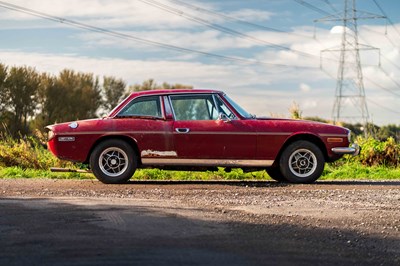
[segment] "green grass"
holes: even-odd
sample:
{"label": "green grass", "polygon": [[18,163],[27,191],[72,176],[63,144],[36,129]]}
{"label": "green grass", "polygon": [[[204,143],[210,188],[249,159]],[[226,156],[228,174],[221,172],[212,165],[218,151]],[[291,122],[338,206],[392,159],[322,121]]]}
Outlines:
{"label": "green grass", "polygon": [[20,167],[11,167],[1,168],[0,166],[0,178],[6,179],[25,178],[35,178],[58,179],[94,179],[94,176],[90,174],[83,174],[71,172],[67,173],[54,173],[48,170],[27,169],[23,169]]}
{"label": "green grass", "polygon": [[358,163],[347,163],[340,166],[332,166],[328,164],[326,166],[323,174],[320,180],[343,180],[347,179],[358,180],[400,180],[400,168],[387,167],[383,166],[364,166]]}
{"label": "green grass", "polygon": [[[157,169],[138,169],[132,179],[135,180],[178,180],[182,181],[189,180],[271,180],[267,173],[264,171],[245,173],[240,169],[234,169],[227,174],[222,167],[216,172],[199,172],[177,171],[165,171]],[[320,180],[400,180],[400,169],[381,166],[376,166],[368,167],[355,163],[346,163],[339,166],[327,164]],[[54,173],[47,170],[24,169],[20,167],[0,167],[0,178],[35,178],[58,179],[94,179],[93,174],[87,174],[68,172],[70,173]]]}

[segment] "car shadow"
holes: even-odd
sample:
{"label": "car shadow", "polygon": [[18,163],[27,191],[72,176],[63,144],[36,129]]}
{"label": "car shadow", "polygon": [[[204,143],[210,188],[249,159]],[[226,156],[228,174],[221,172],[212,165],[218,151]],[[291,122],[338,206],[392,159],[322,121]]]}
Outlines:
{"label": "car shadow", "polygon": [[258,222],[249,222],[230,220],[228,214],[214,214],[209,218],[210,213],[202,210],[189,210],[182,208],[171,209],[160,206],[145,206],[140,203],[135,204],[101,203],[87,199],[85,205],[53,199],[36,199],[10,198],[0,201],[2,213],[0,217],[0,229],[2,240],[0,244],[0,265],[109,265],[216,265],[220,266],[251,265],[398,265],[398,254],[399,243],[397,237],[383,237],[379,235],[360,234],[347,228],[319,228],[312,225],[290,224],[276,217]]}
{"label": "car shadow", "polygon": [[[132,180],[127,183],[129,184],[142,185],[209,185],[223,185],[230,186],[253,187],[275,187],[298,186],[302,186],[305,184],[295,184],[291,183],[281,182],[266,180],[267,181],[261,180]],[[325,185],[346,186],[350,185],[355,186],[400,186],[400,181],[395,180],[391,181],[387,180],[383,181],[355,180],[348,180],[340,181],[336,180],[332,181],[326,180],[321,180],[314,183],[308,185]]]}

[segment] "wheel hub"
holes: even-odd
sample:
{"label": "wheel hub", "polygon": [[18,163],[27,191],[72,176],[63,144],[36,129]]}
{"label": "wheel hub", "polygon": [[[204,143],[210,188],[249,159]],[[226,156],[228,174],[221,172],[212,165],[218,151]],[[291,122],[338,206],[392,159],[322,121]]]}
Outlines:
{"label": "wheel hub", "polygon": [[299,177],[306,177],[312,174],[315,170],[317,166],[317,160],[315,156],[310,150],[304,149],[299,149],[292,153],[289,160],[290,160],[289,168],[292,173]]}
{"label": "wheel hub", "polygon": [[113,177],[119,176],[120,175],[124,172],[125,172],[128,167],[128,157],[126,153],[121,149],[117,147],[111,147],[107,149],[106,149],[100,154],[99,159],[99,166],[102,172],[107,175]]}

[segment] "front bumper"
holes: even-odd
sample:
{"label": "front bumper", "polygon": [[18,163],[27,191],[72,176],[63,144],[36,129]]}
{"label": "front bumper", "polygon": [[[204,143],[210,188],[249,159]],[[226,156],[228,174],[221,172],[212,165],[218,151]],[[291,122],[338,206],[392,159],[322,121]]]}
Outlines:
{"label": "front bumper", "polygon": [[349,147],[336,147],[331,149],[333,153],[340,155],[349,154],[354,156],[359,155],[361,149],[359,145],[354,143]]}

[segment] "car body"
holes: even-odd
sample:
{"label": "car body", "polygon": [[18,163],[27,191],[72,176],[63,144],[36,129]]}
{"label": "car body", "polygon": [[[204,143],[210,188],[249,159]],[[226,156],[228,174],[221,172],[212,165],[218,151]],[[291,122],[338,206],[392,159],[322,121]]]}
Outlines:
{"label": "car body", "polygon": [[265,169],[274,180],[298,183],[310,183],[319,178],[323,171],[325,162],[332,162],[347,154],[356,155],[359,151],[357,146],[350,146],[350,131],[342,127],[317,122],[274,118],[257,118],[251,115],[233,101],[224,92],[213,90],[155,90],[133,93],[119,104],[110,114],[103,118],[77,121],[46,126],[49,132],[48,147],[54,155],[61,159],[84,163],[88,163],[95,176],[104,183],[126,183],[132,176],[137,168],[152,168],[184,170],[200,170],[218,167],[233,168],[242,168],[246,170]]}

